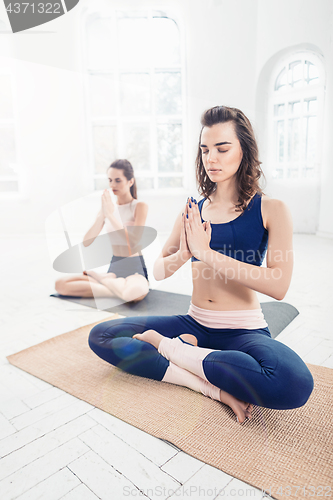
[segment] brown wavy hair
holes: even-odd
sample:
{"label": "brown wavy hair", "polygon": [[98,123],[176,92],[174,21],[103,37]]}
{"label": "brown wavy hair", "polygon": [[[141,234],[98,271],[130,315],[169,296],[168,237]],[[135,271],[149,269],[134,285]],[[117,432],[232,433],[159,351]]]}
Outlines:
{"label": "brown wavy hair", "polygon": [[196,176],[199,187],[199,194],[209,199],[210,195],[216,191],[217,184],[210,180],[205,170],[202,159],[202,152],[200,147],[202,131],[204,127],[211,127],[216,124],[229,122],[233,122],[238,140],[239,140],[243,155],[240,165],[236,174],[236,179],[238,190],[238,204],[236,204],[236,211],[244,211],[255,193],[264,194],[259,185],[259,180],[261,176],[265,177],[261,168],[261,163],[258,158],[258,148],[253,129],[249,119],[245,116],[243,112],[236,108],[232,108],[224,106],[216,106],[205,111],[201,118],[201,122],[202,128],[200,133],[198,151],[196,159]]}
{"label": "brown wavy hair", "polygon": [[130,192],[133,198],[137,200],[137,188],[135,179],[134,175],[134,171],[132,165],[128,160],[124,159],[119,159],[117,160],[116,160],[109,166],[107,170],[110,168],[115,168],[121,170],[123,170],[124,175],[128,181],[129,180],[134,179],[134,183],[133,184],[130,188]]}

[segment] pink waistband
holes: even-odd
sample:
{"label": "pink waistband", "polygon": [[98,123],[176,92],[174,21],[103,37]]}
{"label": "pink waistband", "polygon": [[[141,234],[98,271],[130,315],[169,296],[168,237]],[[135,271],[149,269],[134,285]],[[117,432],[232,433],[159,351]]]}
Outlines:
{"label": "pink waistband", "polygon": [[192,318],[202,325],[211,328],[222,329],[220,328],[235,329],[255,329],[264,328],[268,326],[263,314],[262,309],[226,311],[208,310],[200,308],[192,304],[191,302],[188,313]]}

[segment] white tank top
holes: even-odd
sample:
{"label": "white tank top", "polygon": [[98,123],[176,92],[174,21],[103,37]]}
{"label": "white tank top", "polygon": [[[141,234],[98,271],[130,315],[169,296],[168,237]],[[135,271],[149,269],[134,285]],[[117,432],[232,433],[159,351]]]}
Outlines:
{"label": "white tank top", "polygon": [[[135,212],[138,201],[137,199],[133,199],[132,201],[126,204],[121,205],[115,204],[115,208],[114,215],[122,224],[125,227],[134,225],[135,217]],[[104,218],[106,232],[110,232],[116,230],[114,226],[108,218]]]}

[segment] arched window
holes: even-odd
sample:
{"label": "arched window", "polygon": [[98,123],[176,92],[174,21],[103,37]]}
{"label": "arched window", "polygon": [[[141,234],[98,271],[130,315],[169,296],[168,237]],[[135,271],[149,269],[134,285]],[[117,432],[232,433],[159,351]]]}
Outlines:
{"label": "arched window", "polygon": [[163,12],[147,9],[132,11],[115,10],[104,14],[92,13],[86,17],[86,67],[88,72],[87,97],[91,129],[91,162],[93,166],[95,189],[106,188],[106,169],[115,158],[128,158],[133,164],[139,189],[172,189],[184,187],[184,175],[182,163],[183,140],[182,71],[180,34],[176,22]]}
{"label": "arched window", "polygon": [[12,77],[10,70],[2,69],[0,72],[0,193],[17,193],[19,189],[17,170],[17,151],[14,114],[13,93]]}
{"label": "arched window", "polygon": [[296,179],[315,178],[319,176],[321,153],[321,135],[323,116],[324,84],[324,72],[321,60],[311,52],[298,52],[288,57],[277,66],[271,81],[271,92],[269,110],[271,118],[272,128],[271,152],[272,176],[278,179]]}

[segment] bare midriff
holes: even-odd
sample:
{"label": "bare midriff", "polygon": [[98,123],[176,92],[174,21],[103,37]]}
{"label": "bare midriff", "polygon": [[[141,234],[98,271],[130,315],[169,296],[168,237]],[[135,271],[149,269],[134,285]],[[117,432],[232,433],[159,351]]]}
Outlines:
{"label": "bare midriff", "polygon": [[225,277],[219,277],[215,271],[204,263],[199,261],[199,262],[192,262],[193,291],[192,296],[192,303],[196,306],[208,310],[230,311],[260,309],[260,304],[255,291],[237,283],[229,278],[226,283]]}
{"label": "bare midriff", "polygon": [[122,258],[128,257],[132,257],[142,255],[138,252],[137,252],[134,254],[129,255],[129,251],[127,246],[117,245],[112,245],[112,247],[113,255],[119,257],[124,257]]}

